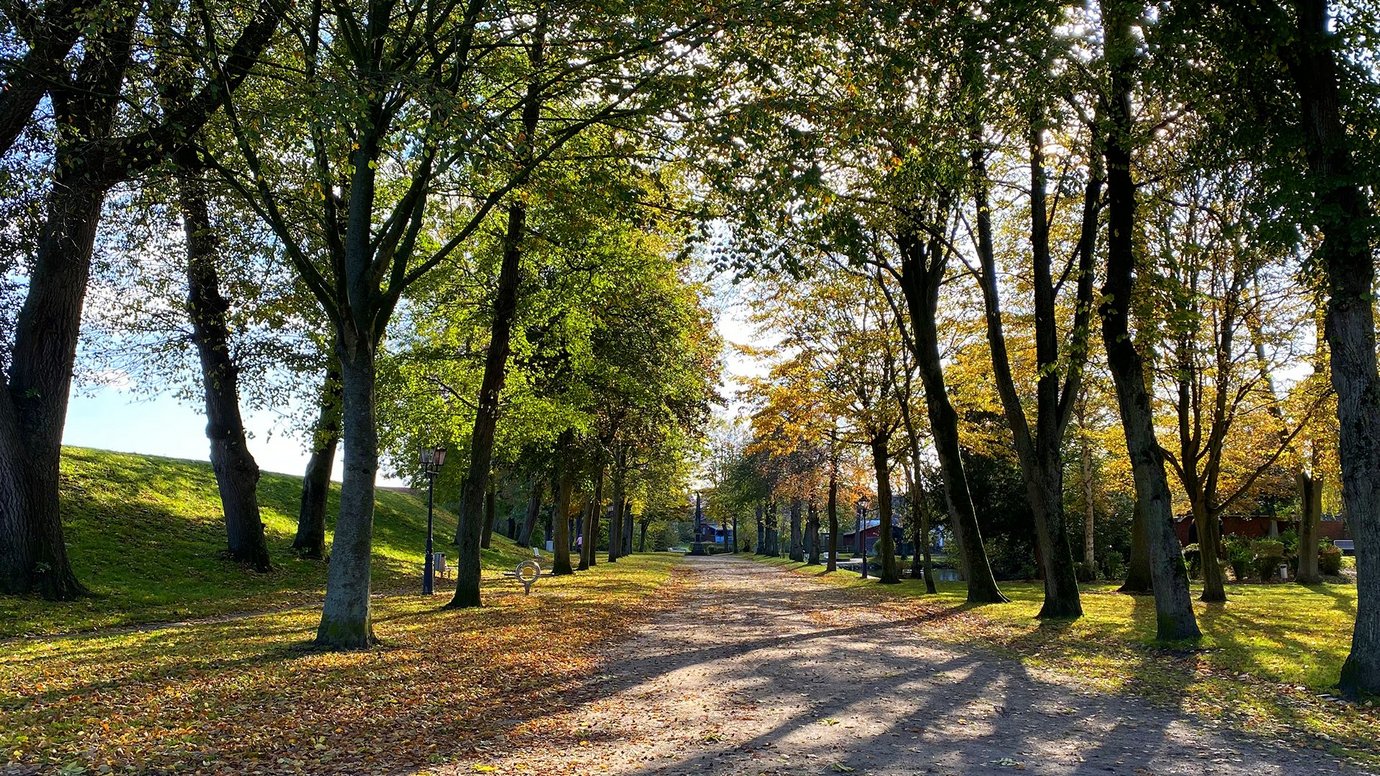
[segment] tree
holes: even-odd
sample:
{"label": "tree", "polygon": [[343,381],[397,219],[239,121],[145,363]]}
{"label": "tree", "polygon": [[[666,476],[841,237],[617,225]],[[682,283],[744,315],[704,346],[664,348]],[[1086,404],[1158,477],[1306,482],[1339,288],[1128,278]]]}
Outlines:
{"label": "tree", "polygon": [[[72,571],[65,550],[59,507],[58,472],[62,434],[93,247],[106,193],[116,184],[140,176],[185,145],[235,91],[273,36],[279,20],[278,5],[264,0],[222,57],[207,63],[205,82],[189,89],[189,100],[149,118],[136,111],[123,111],[126,84],[142,80],[145,71],[132,69],[134,27],[144,12],[143,3],[103,7],[82,30],[80,57],[65,58],[72,30],[61,22],[46,28],[19,23],[31,36],[32,70],[18,79],[20,91],[6,90],[3,137],[13,139],[30,121],[37,102],[35,75],[41,78],[53,109],[52,184],[45,197],[43,225],[36,239],[24,302],[16,318],[5,360],[9,369],[0,396],[0,538],[0,591],[12,594],[36,591],[51,599],[71,599],[85,592]],[[197,39],[196,52],[220,52],[219,40]],[[43,7],[57,15],[82,6],[58,4]],[[205,4],[195,3],[194,10],[207,12]]]}
{"label": "tree", "polygon": [[1164,640],[1198,639],[1200,635],[1189,596],[1187,573],[1172,526],[1173,516],[1162,451],[1156,439],[1144,362],[1130,330],[1130,311],[1137,258],[1134,244],[1137,227],[1136,191],[1133,173],[1135,146],[1131,108],[1137,53],[1132,27],[1138,15],[1136,4],[1119,0],[1103,0],[1100,4],[1105,49],[1103,53],[1109,82],[1104,149],[1107,174],[1108,213],[1106,270],[1099,313],[1102,319],[1102,337],[1115,387],[1134,477],[1138,510],[1142,510],[1143,528],[1148,545],[1157,615],[1157,638]]}

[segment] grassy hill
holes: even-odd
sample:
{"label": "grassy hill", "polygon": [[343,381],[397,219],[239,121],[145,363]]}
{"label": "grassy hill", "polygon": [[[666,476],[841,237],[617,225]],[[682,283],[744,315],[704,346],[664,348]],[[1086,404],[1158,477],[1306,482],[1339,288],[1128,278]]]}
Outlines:
{"label": "grassy hill", "polygon": [[[259,484],[260,504],[274,570],[262,575],[223,558],[225,536],[216,484],[209,463],[67,447],[62,464],[62,506],[69,553],[77,576],[94,594],[77,602],[55,604],[31,599],[0,598],[0,637],[64,633],[107,627],[273,609],[319,602],[324,591],[326,563],[299,559],[291,552],[301,489],[300,477],[265,473]],[[425,540],[426,498],[405,492],[379,490],[375,517],[373,583],[376,592],[419,592]],[[484,564],[489,569],[510,568],[528,552],[495,535],[492,550],[485,551]],[[454,549],[448,545],[457,519],[452,513],[436,510],[437,548],[454,559]],[[333,487],[328,513],[328,529],[337,511],[338,485]],[[449,593],[442,581],[437,594]]]}

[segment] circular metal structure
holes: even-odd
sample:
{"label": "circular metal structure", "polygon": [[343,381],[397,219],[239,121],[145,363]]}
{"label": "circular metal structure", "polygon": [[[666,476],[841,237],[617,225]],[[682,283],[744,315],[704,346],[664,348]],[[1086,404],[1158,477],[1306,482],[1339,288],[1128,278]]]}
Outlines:
{"label": "circular metal structure", "polygon": [[521,562],[515,567],[514,574],[515,579],[524,586],[524,593],[529,595],[531,588],[541,576],[541,566],[537,561],[528,559]]}

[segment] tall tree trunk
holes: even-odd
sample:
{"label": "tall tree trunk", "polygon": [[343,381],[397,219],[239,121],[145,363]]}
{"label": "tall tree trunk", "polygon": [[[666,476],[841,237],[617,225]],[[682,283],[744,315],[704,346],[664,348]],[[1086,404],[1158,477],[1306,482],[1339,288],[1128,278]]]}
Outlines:
{"label": "tall tree trunk", "polygon": [[18,316],[7,391],[0,414],[0,590],[7,594],[38,593],[49,600],[72,600],[87,592],[75,577],[67,555],[59,503],[59,470],[62,438],[80,322],[97,225],[106,188],[88,180],[76,170],[67,170],[65,154],[58,154],[57,175],[48,198],[47,218],[24,304]]}
{"label": "tall tree trunk", "polygon": [[1305,585],[1322,583],[1322,578],[1319,566],[1320,528],[1322,501],[1323,477],[1319,474],[1300,471],[1296,476],[1300,500],[1299,563],[1295,581]]}
{"label": "tall tree trunk", "polygon": [[545,484],[542,476],[534,474],[532,478],[532,486],[523,524],[516,539],[518,546],[523,547],[530,547],[531,537],[540,516]]}
{"label": "tall tree trunk", "polygon": [[803,538],[801,516],[802,500],[798,497],[794,497],[791,503],[789,517],[790,522],[789,526],[790,534],[789,559],[796,562],[804,562]]}
{"label": "tall tree trunk", "polygon": [[755,516],[757,537],[755,550],[757,555],[766,555],[766,528],[763,505],[759,502],[755,507]]}
{"label": "tall tree trunk", "polygon": [[[526,205],[520,197],[514,197],[507,210],[507,223],[502,245],[502,255],[494,301],[492,329],[479,394],[471,438],[469,467],[462,483],[458,534],[459,538],[456,593],[447,608],[477,607],[481,605],[480,588],[481,570],[479,553],[481,509],[484,490],[491,471],[494,439],[499,412],[499,397],[504,386],[519,293],[522,244],[526,229]],[[541,110],[541,84],[534,78],[528,83],[522,115],[523,128],[528,138],[535,137]],[[544,60],[545,25],[538,23],[529,51],[529,59],[534,71],[540,71]]]}
{"label": "tall tree trunk", "polygon": [[1198,529],[1199,556],[1202,569],[1203,587],[1200,600],[1211,603],[1222,603],[1227,601],[1225,589],[1225,575],[1221,562],[1221,541],[1218,515],[1207,506],[1205,498],[1194,498],[1192,505],[1194,519]]}
{"label": "tall tree trunk", "polygon": [[1085,436],[1080,442],[1080,470],[1082,491],[1084,506],[1083,562],[1095,580],[1098,576],[1095,549],[1095,515],[1093,473],[1093,464],[1090,447]]}
{"label": "tall tree trunk", "polygon": [[574,455],[571,449],[573,442],[573,434],[568,431],[563,433],[557,445],[557,486],[552,516],[553,536],[552,540],[553,552],[553,563],[551,572],[552,576],[569,575],[574,573],[570,560],[570,545],[569,514],[574,475]]}
{"label": "tall tree trunk", "polygon": [[1001,603],[1009,601],[998,588],[985,550],[961,456],[957,415],[948,397],[944,379],[937,327],[938,295],[947,264],[943,247],[925,244],[915,232],[908,228],[902,230],[898,240],[902,255],[901,283],[914,333],[914,351],[925,394],[926,406],[943,482],[945,498],[960,547],[967,584],[967,602],[972,603]]}
{"label": "tall tree trunk", "polygon": [[896,554],[895,542],[892,528],[893,522],[888,445],[889,438],[885,436],[874,436],[870,445],[876,479],[876,490],[879,521],[879,539],[877,547],[881,568],[881,575],[879,581],[883,584],[895,584],[901,581],[899,564]]}
{"label": "tall tree trunk", "polygon": [[370,610],[372,536],[378,456],[378,444],[375,420],[375,346],[365,338],[342,338],[339,348],[343,393],[344,467],[339,514],[332,544],[323,612],[315,640],[319,645],[336,649],[356,649],[368,647],[375,643]]}
{"label": "tall tree trunk", "polygon": [[239,404],[238,367],[232,356],[227,318],[229,304],[220,291],[217,263],[219,247],[211,220],[205,187],[198,175],[197,153],[189,148],[176,154],[178,196],[186,242],[188,295],[187,310],[192,329],[192,339],[199,356],[211,462],[218,487],[226,528],[229,557],[264,573],[271,567],[256,491],[260,471],[249,449]]}
{"label": "tall tree trunk", "polygon": [[[8,376],[0,393],[0,592],[7,594],[37,593],[50,600],[71,600],[87,593],[73,572],[67,554],[59,501],[61,444],[94,241],[106,192],[114,182],[100,172],[107,156],[100,143],[110,137],[130,54],[137,8],[131,7],[107,20],[109,26],[97,25],[70,86],[34,85],[49,94],[56,128],[53,181],[45,203],[45,220],[27,282],[27,295],[15,321]],[[22,93],[7,90],[0,98],[16,119],[4,133],[6,149],[30,118],[18,103],[29,104]],[[60,70],[61,57],[50,51],[52,72]],[[40,92],[30,92],[32,99],[42,99]],[[52,35],[67,36],[54,27]]]}
{"label": "tall tree trunk", "polygon": [[292,549],[302,558],[321,560],[325,557],[325,528],[327,503],[334,460],[341,435],[341,375],[333,352],[323,386],[320,414],[313,428],[311,454],[304,474],[297,529]]}
{"label": "tall tree trunk", "polygon": [[806,550],[809,565],[818,565],[820,561],[819,530],[819,518],[817,505],[812,497],[807,509]]}
{"label": "tall tree trunk", "polygon": [[640,534],[639,539],[638,552],[646,552],[646,536],[649,525],[649,520],[643,518],[639,523]]}
{"label": "tall tree trunk", "polygon": [[613,481],[612,506],[613,510],[610,523],[608,561],[615,562],[623,554],[626,534],[624,522],[627,518],[625,507],[625,480],[627,472],[627,455],[626,450],[620,447],[615,459],[615,469]]}
{"label": "tall tree trunk", "polygon": [[1193,611],[1186,572],[1173,527],[1172,504],[1161,451],[1155,436],[1151,399],[1146,387],[1144,363],[1132,340],[1129,317],[1135,269],[1135,185],[1131,174],[1133,133],[1131,107],[1135,44],[1131,29],[1133,19],[1140,17],[1137,5],[1126,0],[1101,0],[1106,56],[1111,76],[1111,98],[1107,109],[1109,129],[1104,148],[1108,180],[1108,240],[1106,280],[1101,307],[1102,335],[1117,394],[1137,496],[1143,509],[1157,615],[1157,638],[1165,640],[1196,639],[1201,637]]}
{"label": "tall tree trunk", "polygon": [[836,572],[839,546],[838,493],[838,473],[837,458],[831,451],[831,460],[826,508],[829,530],[829,536],[826,559],[826,573]]}
{"label": "tall tree trunk", "polygon": [[1126,579],[1117,592],[1134,595],[1147,595],[1153,593],[1153,578],[1151,573],[1150,552],[1146,526],[1146,513],[1137,497],[1133,505],[1130,551]]}
{"label": "tall tree trunk", "polygon": [[623,511],[625,515],[624,522],[624,555],[631,555],[633,551],[634,521],[635,517],[631,510],[631,500],[625,496]]}
{"label": "tall tree trunk", "polygon": [[1293,0],[1298,34],[1282,41],[1284,59],[1298,95],[1309,182],[1316,196],[1314,219],[1324,238],[1317,253],[1327,281],[1326,335],[1331,355],[1331,381],[1337,395],[1342,492],[1348,524],[1355,538],[1357,569],[1357,609],[1351,651],[1341,671],[1340,686],[1344,694],[1380,693],[1380,411],[1380,373],[1377,369],[1373,289],[1375,276],[1371,203],[1357,182],[1360,177],[1342,114],[1335,37],[1331,31],[1326,0]]}
{"label": "tall tree trunk", "polygon": [[480,549],[487,549],[491,547],[492,536],[496,520],[496,499],[495,484],[491,476],[484,498],[484,522],[480,542]]}
{"label": "tall tree trunk", "polygon": [[[971,160],[975,181],[978,245],[987,334],[995,385],[1002,404],[1034,518],[1037,555],[1046,593],[1039,617],[1080,617],[1082,613],[1076,573],[1069,545],[1062,498],[1062,450],[1064,433],[1078,389],[1086,344],[1086,314],[1092,298],[1092,258],[1100,184],[1097,171],[1092,172],[1085,195],[1083,237],[1080,241],[1078,288],[1072,334],[1073,344],[1060,356],[1056,298],[1048,233],[1043,118],[1036,112],[1029,129],[1031,249],[1037,367],[1036,412],[1033,433],[1011,371],[1001,309],[981,126],[974,127]],[[1068,377],[1061,389],[1060,360],[1068,361]]]}

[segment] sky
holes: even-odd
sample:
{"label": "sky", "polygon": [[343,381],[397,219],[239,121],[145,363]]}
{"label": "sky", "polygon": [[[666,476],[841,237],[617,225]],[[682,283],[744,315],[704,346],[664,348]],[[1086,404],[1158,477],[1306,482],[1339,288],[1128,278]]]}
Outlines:
{"label": "sky", "polygon": [[[65,445],[205,461],[209,459],[209,445],[205,435],[205,418],[199,406],[177,400],[167,393],[150,396],[113,385],[79,389],[71,398],[63,441]],[[309,455],[286,421],[275,413],[266,411],[246,414],[245,423],[250,434],[249,447],[262,471],[301,475],[305,469]],[[745,343],[754,336],[747,320],[752,294],[748,287],[735,287],[720,277],[711,282],[712,296],[708,301],[716,316],[717,328],[728,343]],[[756,372],[758,366],[727,349],[727,376],[723,392],[729,399],[736,390],[736,377]],[[390,486],[407,484],[381,470],[378,484]],[[333,474],[338,482],[341,465],[339,454]],[[739,408],[733,402],[725,411],[733,415]]]}

